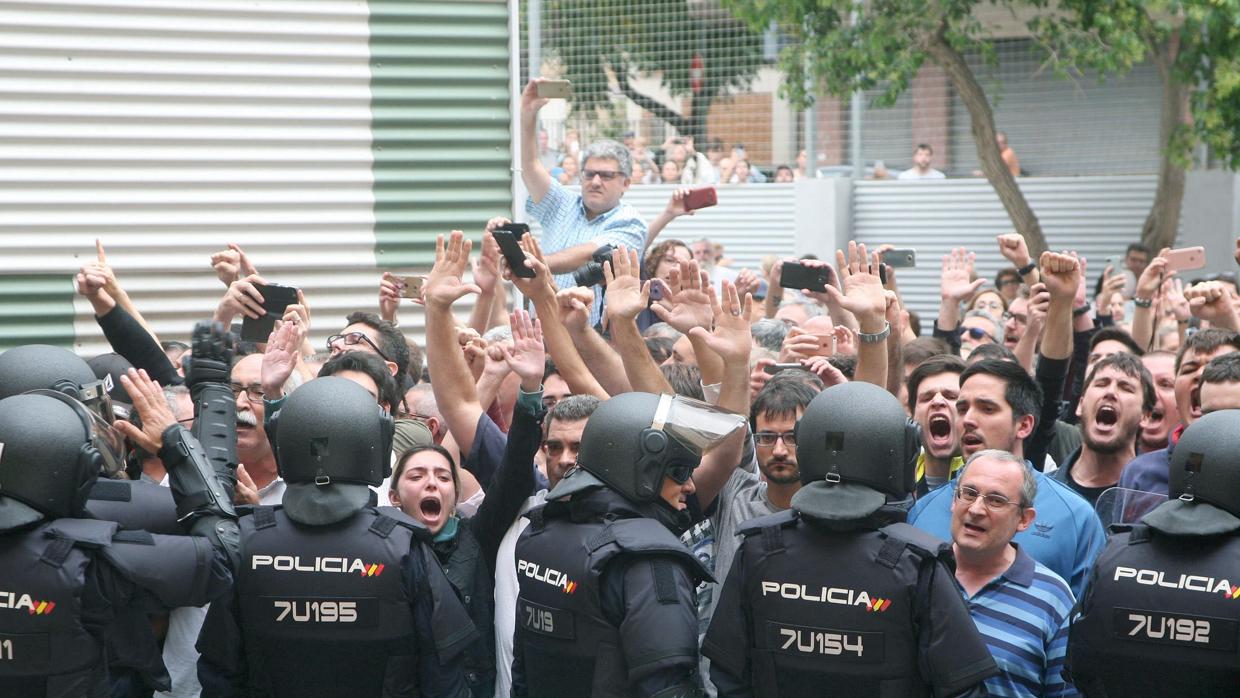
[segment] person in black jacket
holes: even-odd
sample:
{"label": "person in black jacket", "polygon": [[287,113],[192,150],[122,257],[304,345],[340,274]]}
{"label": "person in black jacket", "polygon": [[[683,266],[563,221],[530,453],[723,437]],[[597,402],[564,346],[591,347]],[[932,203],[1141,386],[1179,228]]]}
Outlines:
{"label": "person in black jacket", "polygon": [[535,485],[533,459],[540,445],[540,424],[544,411],[541,399],[541,379],[546,365],[540,324],[521,309],[511,314],[514,346],[504,348],[505,359],[522,380],[502,466],[494,474],[483,501],[474,516],[460,518],[455,511],[459,489],[458,466],[446,449],[436,445],[415,446],[401,454],[395,467],[389,494],[391,504],[425,525],[434,536],[432,546],[451,583],[479,631],[479,639],[467,650],[466,677],[475,696],[490,696],[494,690],[495,669],[494,618],[494,586],[495,562],[499,545]]}

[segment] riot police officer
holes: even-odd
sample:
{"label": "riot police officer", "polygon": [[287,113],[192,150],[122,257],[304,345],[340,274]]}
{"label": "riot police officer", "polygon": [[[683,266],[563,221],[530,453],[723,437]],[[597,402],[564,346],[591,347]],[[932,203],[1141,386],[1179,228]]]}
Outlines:
{"label": "riot police officer", "polygon": [[710,574],[676,537],[689,525],[684,499],[693,490],[691,476],[703,450],[744,425],[744,418],[680,396],[624,393],[601,403],[585,425],[576,465],[547,496],[548,504],[527,514],[532,521],[518,540],[516,552],[519,585],[513,670],[513,693],[519,696],[562,696],[695,695],[699,690],[695,590],[698,580],[711,580]]}
{"label": "riot police officer", "polygon": [[[109,393],[117,387],[97,378],[87,362],[75,354],[62,348],[48,345],[22,345],[0,354],[0,398],[43,389],[56,390],[76,399],[105,421],[112,422],[113,416]],[[96,479],[88,497],[84,511],[91,517],[118,523],[123,528],[175,535],[183,532],[176,518],[176,507],[170,489],[145,480],[111,477],[120,473],[121,463],[105,463],[106,469],[104,476]],[[213,434],[224,434],[228,432],[206,432],[196,428],[194,437],[210,441]],[[114,455],[120,461],[126,460],[123,448]]]}
{"label": "riot police officer", "polygon": [[[430,537],[424,526],[396,511],[380,513],[374,508],[370,487],[379,485],[389,473],[393,420],[359,384],[342,378],[329,377],[312,380],[291,394],[274,420],[278,467],[287,485],[282,507],[258,507],[236,524],[223,515],[214,519],[220,534],[213,540],[229,557],[236,579],[234,591],[211,606],[199,640],[199,674],[203,697],[255,693],[279,696],[374,695],[468,695],[459,654],[477,635],[428,546]],[[142,381],[127,388],[144,422],[144,430],[159,431],[159,420],[149,423],[146,407],[161,400],[158,385]],[[160,457],[175,458],[166,441]],[[196,341],[193,355],[198,362],[204,353]]]}
{"label": "riot police officer", "polygon": [[[116,523],[82,518],[87,495],[100,471],[118,463],[117,437],[105,421],[80,402],[59,391],[45,390],[0,399],[0,569],[4,570],[0,602],[0,696],[112,696],[106,669],[131,669],[151,686],[167,691],[171,686],[143,610],[204,604],[228,590],[230,579],[226,565],[200,537],[157,535],[142,531],[120,531]],[[195,441],[187,433],[171,437],[187,449],[181,467],[169,470],[178,505],[186,521],[194,521],[197,508],[223,492],[201,488],[210,472]],[[105,661],[105,639],[111,652]]]}
{"label": "riot police officer", "polygon": [[829,388],[810,402],[796,428],[796,448],[803,486],[792,499],[792,510],[750,521],[738,531],[743,537],[703,645],[719,695],[818,696],[829,686],[831,695],[850,696],[955,695],[984,690],[981,681],[998,671],[940,557],[951,546],[905,524],[903,506],[912,491],[919,436],[895,397],[874,385],[852,382]]}
{"label": "riot police officer", "polygon": [[1240,682],[1240,544],[1240,410],[1230,409],[1205,414],[1184,431],[1172,454],[1169,477],[1169,500],[1144,516],[1138,524],[1112,526],[1114,533],[1096,562],[1078,607],[1080,615],[1071,626],[1068,651],[1068,669],[1078,689],[1090,696],[1156,695],[1161,696],[1235,695]]}

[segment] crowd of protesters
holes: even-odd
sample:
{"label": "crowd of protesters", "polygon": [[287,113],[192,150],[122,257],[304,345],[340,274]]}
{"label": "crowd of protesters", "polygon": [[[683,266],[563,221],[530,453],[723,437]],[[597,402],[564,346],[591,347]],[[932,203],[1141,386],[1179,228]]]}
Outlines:
{"label": "crowd of protesters", "polygon": [[[239,342],[228,379],[235,399],[236,507],[278,506],[293,488],[285,482],[269,426],[299,391],[329,375],[359,384],[395,421],[390,478],[373,487],[373,504],[398,509],[430,530],[430,545],[478,632],[461,670],[472,695],[529,695],[534,660],[513,644],[520,592],[515,547],[552,490],[575,471],[590,415],[616,396],[631,392],[685,396],[746,418],[747,430],[710,448],[671,500],[689,519],[679,538],[710,574],[693,591],[697,619],[692,631],[718,666],[692,656],[692,680],[705,691],[742,695],[747,676],[711,638],[744,620],[723,585],[743,544],[737,533],[754,519],[789,510],[803,486],[798,420],[823,390],[852,382],[871,383],[900,401],[920,440],[906,502],[908,523],[949,543],[956,585],[998,667],[984,682],[994,695],[1074,695],[1078,689],[1063,671],[1071,612],[1107,539],[1104,491],[1117,487],[1168,497],[1171,454],[1184,430],[1208,413],[1240,408],[1240,298],[1232,277],[1191,280],[1167,269],[1167,255],[1134,245],[1090,284],[1084,258],[1049,251],[1034,259],[1019,234],[998,235],[995,245],[1010,265],[989,281],[974,274],[974,250],[956,249],[942,259],[937,317],[919,318],[905,307],[896,269],[881,265],[880,251],[852,243],[833,260],[779,258],[760,269],[733,269],[710,242],[675,237],[685,191],[674,192],[664,213],[649,223],[622,200],[629,185],[658,176],[680,183],[756,181],[742,154],[727,157],[718,141],[697,152],[691,139],[670,139],[658,166],[639,142],[596,141],[558,158],[547,158],[535,130],[542,101],[528,88],[522,101],[522,176],[531,195],[526,209],[544,232],[520,237],[523,270],[514,268],[493,235],[508,220],[477,221],[478,230],[439,235],[434,265],[411,293],[402,274],[383,273],[375,306],[332,319],[310,314],[315,299],[301,294],[280,313],[266,342]],[[193,423],[196,409],[183,382],[193,354],[187,336],[156,337],[100,248],[97,260],[83,266],[75,281],[115,353],[90,359],[100,377],[110,376],[119,422],[142,396],[127,394],[149,378],[178,422]],[[217,695],[200,667],[213,661],[201,609],[180,608],[148,617],[171,681],[159,695]],[[263,289],[280,279],[236,244],[209,260],[224,288],[212,320],[224,327],[265,316]],[[138,454],[117,477],[171,485],[165,464],[149,443],[133,443]],[[827,273],[822,289],[784,287],[781,272],[792,264]],[[645,694],[666,665],[642,674],[635,664],[620,694]],[[604,247],[598,284],[579,286],[572,272],[595,261]],[[311,327],[331,329],[325,346],[310,343]],[[424,343],[401,331],[424,320]],[[140,425],[121,427],[131,440],[140,439]],[[152,694],[139,684],[130,695]]]}

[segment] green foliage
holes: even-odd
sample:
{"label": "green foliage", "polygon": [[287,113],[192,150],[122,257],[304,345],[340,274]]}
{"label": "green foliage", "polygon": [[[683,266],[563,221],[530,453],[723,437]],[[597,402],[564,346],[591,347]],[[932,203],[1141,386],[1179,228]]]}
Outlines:
{"label": "green foliage", "polygon": [[1058,72],[1091,68],[1104,73],[1122,74],[1136,64],[1150,58],[1159,67],[1163,80],[1188,89],[1192,116],[1192,125],[1179,125],[1170,131],[1166,154],[1182,167],[1190,164],[1192,147],[1203,141],[1211,148],[1213,156],[1233,168],[1240,166],[1240,144],[1234,136],[1240,123],[1240,0],[1059,0],[1056,13],[1044,15],[1029,24],[1036,38],[1047,47],[1052,64]]}
{"label": "green foliage", "polygon": [[[692,16],[686,0],[544,0],[543,39],[546,47],[560,62],[564,77],[573,83],[574,109],[590,113],[610,106],[609,76],[617,77],[622,91],[626,91],[625,76],[643,73],[660,75],[663,85],[672,95],[693,100],[691,111],[702,122],[711,102],[730,91],[747,88],[763,63],[762,34],[718,11],[698,17]],[[704,69],[702,90],[695,96],[691,90],[691,66],[696,53],[701,53]],[[683,131],[690,130],[688,122],[669,110],[651,110]]]}

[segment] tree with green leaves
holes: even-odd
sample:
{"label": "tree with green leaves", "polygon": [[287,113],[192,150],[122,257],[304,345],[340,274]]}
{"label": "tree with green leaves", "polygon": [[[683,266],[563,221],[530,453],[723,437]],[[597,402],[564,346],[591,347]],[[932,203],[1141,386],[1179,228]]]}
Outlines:
{"label": "tree with green leaves", "polygon": [[[543,43],[559,62],[563,77],[573,83],[573,109],[589,113],[610,107],[613,83],[632,101],[674,127],[682,135],[701,139],[706,133],[706,117],[711,105],[735,91],[747,88],[764,62],[762,35],[724,12],[710,9],[707,3],[678,0],[543,0]],[[659,75],[663,88],[686,103],[680,110],[636,89],[633,79],[640,75]]]}
{"label": "tree with green leaves", "polygon": [[780,63],[785,72],[784,93],[800,108],[812,102],[815,94],[849,95],[856,90],[880,90],[874,104],[888,107],[902,94],[928,59],[942,68],[967,109],[982,170],[1035,259],[1047,247],[1040,224],[1003,160],[997,145],[993,111],[982,86],[964,56],[972,50],[993,61],[994,46],[972,13],[981,0],[874,0],[858,3],[848,0],[725,0],[726,5],[753,27],[766,27],[773,21],[794,41],[781,52]]}
{"label": "tree with green leaves", "polygon": [[1090,67],[1104,74],[1122,74],[1147,58],[1155,66],[1163,88],[1160,109],[1160,163],[1157,193],[1142,230],[1141,241],[1154,250],[1173,245],[1178,229],[1186,181],[1186,170],[1192,163],[1192,149],[1201,142],[1209,146],[1213,158],[1234,169],[1240,164],[1240,141],[1235,135],[1240,129],[1240,0],[1059,0],[1052,5],[1044,1],[1034,3],[1049,10],[1029,23],[1031,31],[1047,48],[1055,69],[1062,73]]}

